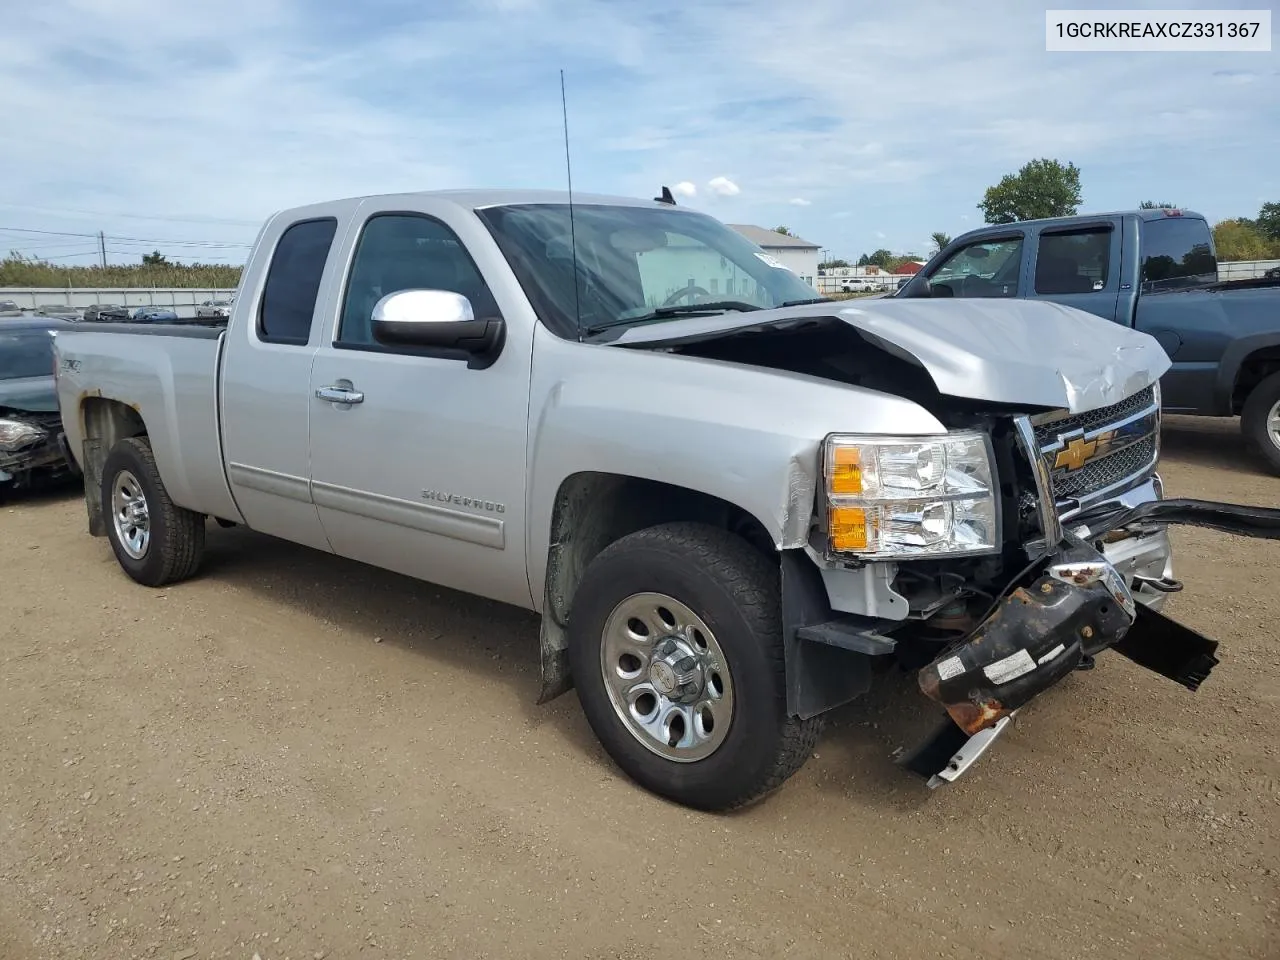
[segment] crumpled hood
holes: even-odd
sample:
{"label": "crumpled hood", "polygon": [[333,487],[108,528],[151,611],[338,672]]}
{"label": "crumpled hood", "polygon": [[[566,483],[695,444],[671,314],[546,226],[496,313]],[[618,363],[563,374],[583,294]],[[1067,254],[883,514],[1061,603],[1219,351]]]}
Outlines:
{"label": "crumpled hood", "polygon": [[1172,363],[1155,338],[1080,310],[1045,301],[1008,299],[920,298],[887,298],[874,300],[839,301],[763,311],[667,321],[630,328],[612,342],[621,346],[661,346],[698,341],[759,328],[789,325],[798,320],[834,316],[856,328],[867,339],[891,353],[924,367],[942,394],[983,401],[1065,409],[1076,413],[1117,403],[1158,380]]}

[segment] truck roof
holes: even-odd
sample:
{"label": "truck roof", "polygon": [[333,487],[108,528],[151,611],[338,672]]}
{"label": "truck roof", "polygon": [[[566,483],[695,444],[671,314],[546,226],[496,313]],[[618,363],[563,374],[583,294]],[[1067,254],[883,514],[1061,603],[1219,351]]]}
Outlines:
{"label": "truck roof", "polygon": [[1172,216],[1188,219],[1206,219],[1198,212],[1183,208],[1158,208],[1154,209],[1134,209],[1094,212],[1069,216],[1025,220],[999,224],[985,224],[966,233],[1011,227],[1036,226],[1048,224],[1063,225],[1091,222],[1104,218],[1127,216],[1133,216],[1145,221],[1162,219]]}
{"label": "truck roof", "polygon": [[[487,207],[532,204],[568,204],[570,197],[569,191],[540,189],[474,188],[426,191],[414,191],[356,196],[319,202],[280,210],[273,214],[271,220],[285,214],[294,215],[311,212],[338,213],[353,208],[365,200],[416,197],[429,198],[446,201],[468,210]],[[595,204],[672,209],[671,205],[657,200],[573,191],[572,197],[574,204]]]}

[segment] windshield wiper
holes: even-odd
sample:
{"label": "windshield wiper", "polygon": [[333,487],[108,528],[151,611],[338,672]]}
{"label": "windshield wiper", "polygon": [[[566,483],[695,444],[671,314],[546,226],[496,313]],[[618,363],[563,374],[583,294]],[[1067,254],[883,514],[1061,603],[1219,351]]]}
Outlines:
{"label": "windshield wiper", "polygon": [[707,302],[698,304],[670,305],[657,307],[649,313],[634,317],[623,318],[591,325],[584,330],[584,334],[591,335],[618,326],[637,325],[679,316],[694,316],[704,314],[713,314],[731,311],[745,312],[763,309],[757,305],[743,301],[724,300]]}
{"label": "windshield wiper", "polygon": [[800,299],[783,302],[779,306],[779,308],[784,308],[803,305],[832,302],[828,297],[817,297],[816,298]]}

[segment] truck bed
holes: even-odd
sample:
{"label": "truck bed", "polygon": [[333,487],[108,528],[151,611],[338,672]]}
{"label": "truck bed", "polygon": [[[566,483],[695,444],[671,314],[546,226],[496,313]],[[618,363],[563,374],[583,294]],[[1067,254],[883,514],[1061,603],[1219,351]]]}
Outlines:
{"label": "truck bed", "polygon": [[239,517],[228,486],[222,461],[218,408],[218,373],[226,330],[222,326],[188,323],[144,324],[122,323],[87,323],[59,332],[54,340],[59,402],[69,449],[82,462],[86,418],[94,415],[95,405],[118,403],[130,409],[144,422],[157,463],[174,503],[198,512],[233,520]]}

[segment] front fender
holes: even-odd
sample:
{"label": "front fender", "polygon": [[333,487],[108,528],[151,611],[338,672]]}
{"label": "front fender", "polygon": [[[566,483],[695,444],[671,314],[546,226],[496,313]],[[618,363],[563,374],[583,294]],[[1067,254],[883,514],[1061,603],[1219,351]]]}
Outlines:
{"label": "front fender", "polygon": [[759,521],[779,551],[806,543],[820,475],[819,450],[824,437],[833,432],[917,435],[944,433],[946,428],[923,407],[902,398],[808,376],[653,351],[565,341],[540,328],[536,334],[530,414],[532,435],[528,455],[529,576],[534,597],[542,595],[555,499],[564,479],[577,473],[598,472],[661,482],[710,495],[735,505]]}

